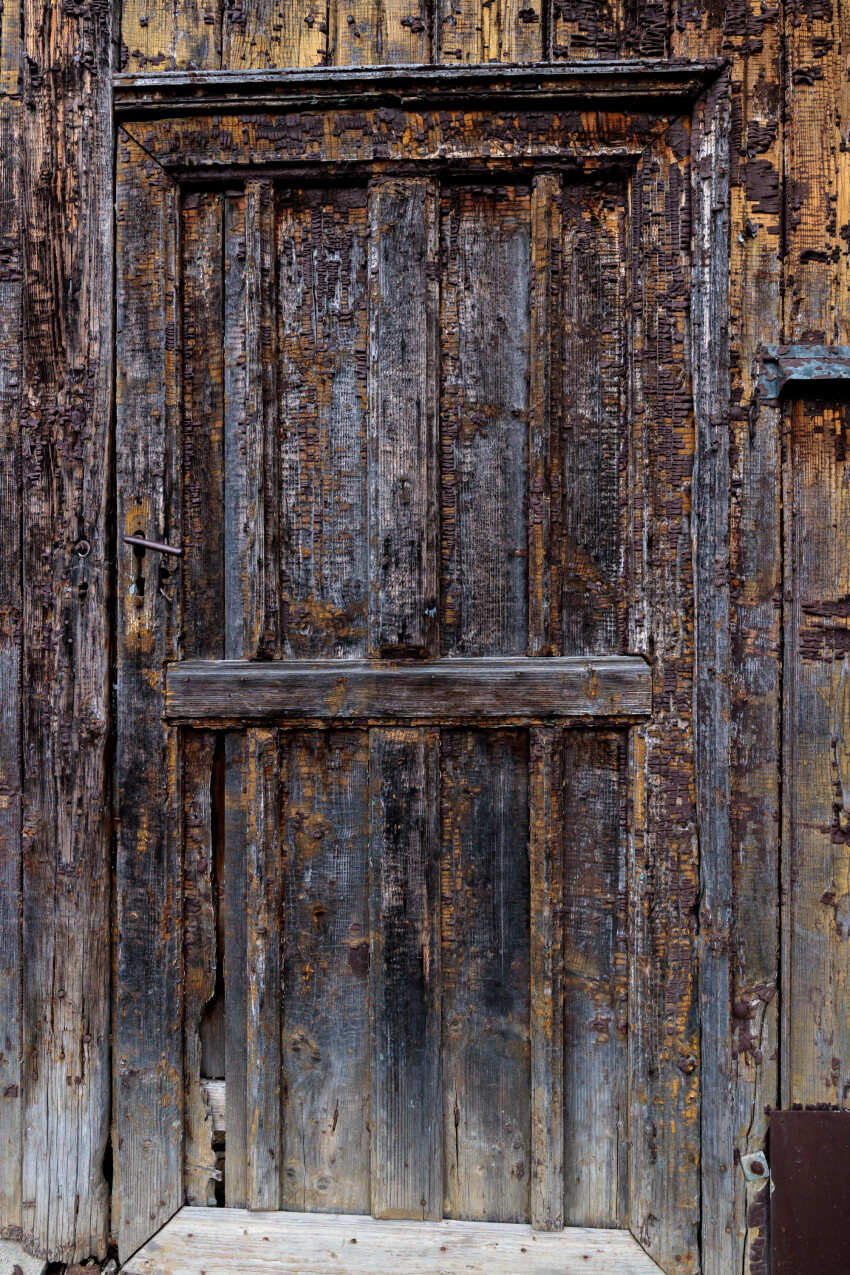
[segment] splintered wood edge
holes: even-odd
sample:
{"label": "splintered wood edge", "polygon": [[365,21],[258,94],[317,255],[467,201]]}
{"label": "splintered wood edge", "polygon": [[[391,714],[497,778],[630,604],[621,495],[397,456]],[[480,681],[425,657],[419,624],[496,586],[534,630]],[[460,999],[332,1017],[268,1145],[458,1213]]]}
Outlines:
{"label": "splintered wood edge", "polygon": [[632,719],[648,716],[651,711],[651,669],[641,657],[579,657],[480,659],[449,659],[402,664],[376,661],[187,661],[167,666],[166,714],[173,721],[224,720],[424,720],[594,718]]}
{"label": "splintered wood edge", "polygon": [[245,1210],[184,1207],[121,1270],[127,1275],[231,1275],[235,1251],[243,1275],[268,1271],[272,1262],[276,1271],[320,1275],[332,1266],[341,1275],[374,1275],[399,1271],[401,1262],[412,1275],[438,1270],[447,1275],[514,1275],[520,1269],[531,1275],[551,1271],[553,1259],[561,1275],[655,1275],[660,1269],[627,1230],[571,1228],[558,1232],[534,1232],[529,1225],[508,1223],[387,1221],[364,1216],[284,1212],[262,1213]]}

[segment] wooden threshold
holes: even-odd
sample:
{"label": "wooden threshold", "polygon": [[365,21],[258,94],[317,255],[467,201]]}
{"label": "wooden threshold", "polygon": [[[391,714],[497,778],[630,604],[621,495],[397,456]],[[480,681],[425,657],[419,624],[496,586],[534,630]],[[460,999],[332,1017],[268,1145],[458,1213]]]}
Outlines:
{"label": "wooden threshold", "polygon": [[428,721],[479,718],[534,720],[556,718],[647,717],[651,710],[651,672],[642,657],[591,657],[447,659],[399,662],[353,660],[252,662],[248,661],[186,661],[167,666],[166,713],[171,720],[265,720],[298,719],[417,720]]}
{"label": "wooden threshold", "polygon": [[453,1221],[433,1222],[389,1221],[360,1216],[285,1212],[261,1213],[244,1210],[183,1207],[123,1268],[123,1275],[232,1275],[237,1269],[241,1275],[329,1275],[504,1275],[656,1275],[659,1269],[628,1231],[580,1228],[569,1228],[560,1232],[534,1232],[529,1225]]}

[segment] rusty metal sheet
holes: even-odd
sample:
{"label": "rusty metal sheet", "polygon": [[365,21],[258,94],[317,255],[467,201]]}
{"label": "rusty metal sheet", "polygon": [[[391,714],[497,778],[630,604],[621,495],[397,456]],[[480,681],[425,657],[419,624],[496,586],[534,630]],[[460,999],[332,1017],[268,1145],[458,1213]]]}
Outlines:
{"label": "rusty metal sheet", "polygon": [[801,390],[826,383],[837,392],[845,393],[850,383],[850,347],[802,344],[794,345],[764,346],[762,352],[762,365],[759,383],[759,395],[762,402],[775,403],[786,388]]}
{"label": "rusty metal sheet", "polygon": [[798,1110],[772,1113],[770,1128],[771,1167],[774,1189],[771,1200],[772,1275],[809,1275],[813,1272],[850,1272],[850,1110]]}

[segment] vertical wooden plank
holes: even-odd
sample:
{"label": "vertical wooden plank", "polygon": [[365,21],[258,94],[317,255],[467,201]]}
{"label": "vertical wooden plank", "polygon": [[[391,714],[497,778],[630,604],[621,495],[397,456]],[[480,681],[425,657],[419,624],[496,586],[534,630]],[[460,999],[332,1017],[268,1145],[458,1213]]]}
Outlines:
{"label": "vertical wooden plank", "polygon": [[[22,614],[20,400],[21,380],[21,304],[22,258],[20,216],[20,180],[21,104],[0,98],[0,205],[3,229],[0,233],[0,312],[4,317],[0,333],[0,539],[4,547],[4,563],[0,578],[0,1025],[0,1235],[18,1240],[21,1233],[22,1106],[21,891],[21,626]],[[4,15],[1,31],[6,54],[8,18]],[[19,18],[13,7],[9,17]]]}
{"label": "vertical wooden plank", "polygon": [[437,393],[436,372],[438,352],[438,190],[434,179],[377,180],[370,187],[370,320],[369,383],[370,639],[374,654],[413,655],[436,654],[438,593],[437,532]]}
{"label": "vertical wooden plank", "polygon": [[224,642],[229,658],[272,658],[278,646],[277,507],[280,499],[277,484],[276,375],[273,339],[274,281],[274,202],[270,182],[246,181],[244,196],[229,194],[225,201],[223,374],[224,408]]}
{"label": "vertical wooden plank", "polygon": [[531,1068],[529,1030],[530,944],[528,741],[526,732],[511,730],[443,731],[441,788],[442,1040],[444,1215],[469,1220],[528,1221],[530,1213],[531,1148]]}
{"label": "vertical wooden plank", "polygon": [[225,739],[224,878],[221,904],[224,916],[225,1071],[226,1105],[225,1203],[227,1207],[244,1208],[248,1207],[247,1042],[248,1005],[246,902],[248,821],[248,744],[245,732],[231,731]]}
{"label": "vertical wooden plank", "polygon": [[621,56],[623,43],[624,6],[621,0],[552,0],[552,57],[574,60],[593,59],[613,59]]}
{"label": "vertical wooden plank", "polygon": [[318,67],[329,61],[328,0],[245,0],[235,3],[231,0],[225,8],[223,16],[222,68],[232,70],[283,67]]}
{"label": "vertical wooden plank", "polygon": [[628,1183],[627,1179],[628,1015],[626,850],[624,822],[627,772],[624,739],[617,732],[565,731],[563,748],[564,888],[564,1129],[565,1225],[617,1227],[628,1223]]}
{"label": "vertical wooden plank", "polygon": [[[139,558],[122,544],[118,553],[116,780],[117,784],[116,915],[117,935],[114,1033],[115,1075],[114,1108],[117,1233],[121,1261],[137,1249],[183,1202],[182,918],[179,747],[175,730],[163,727],[162,664],[177,657],[180,623],[179,573],[163,582],[152,554]],[[120,535],[139,531],[161,541],[181,540],[181,506],[176,489],[181,468],[177,353],[180,327],[177,293],[180,260],[177,197],[161,170],[123,130],[119,135],[115,223],[117,259],[116,450],[117,522]]]}
{"label": "vertical wooden plank", "polygon": [[[24,584],[20,634],[22,684],[27,688],[20,705],[22,765],[22,1052],[22,1242],[32,1253],[62,1262],[106,1250],[109,1200],[102,1167],[109,1125],[109,979],[110,813],[108,809],[109,631],[108,621],[110,448],[108,427],[112,390],[112,148],[111,129],[112,14],[104,5],[83,24],[64,12],[46,15],[42,5],[29,0],[3,14],[4,80],[25,102],[18,139],[6,132],[4,147],[18,141],[19,186],[4,161],[4,197],[15,191],[26,214],[17,226],[21,290],[20,326],[13,311],[3,311],[7,337],[22,341],[4,397],[19,389],[20,440],[21,530],[15,532],[9,567],[20,556]],[[15,98],[3,101],[7,130]],[[26,49],[13,71],[6,59]],[[16,229],[14,220],[3,224],[3,237]]]}
{"label": "vertical wooden plank", "polygon": [[222,243],[223,239],[223,197],[218,191],[187,194],[181,209],[182,311],[182,431],[182,495],[184,544],[187,552],[180,568],[184,584],[182,637],[183,653],[190,658],[221,658],[225,652],[222,578],[227,585],[224,558],[224,408]]}
{"label": "vertical wooden plank", "polygon": [[627,452],[626,419],[625,213],[622,185],[614,182],[565,184],[563,195],[563,388],[561,436],[563,498],[561,508],[562,595],[556,601],[563,654],[612,653],[626,648],[620,517],[622,465]]}
{"label": "vertical wooden plank", "polygon": [[181,70],[189,69],[217,70],[221,65],[222,0],[166,0],[121,0],[121,47],[120,68],[132,71]]}
{"label": "vertical wooden plank", "polygon": [[492,4],[476,0],[439,0],[439,61],[455,65],[482,62],[505,62],[522,63],[544,60],[543,0],[495,0]]}
{"label": "vertical wooden plank", "polygon": [[277,301],[280,401],[280,587],[284,652],[292,657],[363,656],[367,651],[369,561],[366,469],[368,301],[368,216],[365,187],[296,190],[280,202],[277,234],[279,273]]}
{"label": "vertical wooden plank", "polygon": [[370,1061],[369,980],[370,957],[369,878],[368,734],[355,731],[316,731],[284,735],[286,796],[283,829],[286,925],[284,981],[284,1150],[283,1207],[295,1210],[361,1214],[370,1212]]}
{"label": "vertical wooden plank", "polygon": [[[531,212],[532,223],[531,362],[529,445],[528,575],[529,609],[528,655],[536,656],[559,653],[561,628],[558,600],[560,575],[559,546],[552,543],[553,534],[558,539],[561,526],[561,486],[559,431],[562,390],[562,362],[561,337],[563,304],[561,270],[562,247],[561,178],[544,172],[534,178]],[[555,598],[555,616],[551,615],[553,590]]]}
{"label": "vertical wooden plank", "polygon": [[559,729],[548,727],[529,731],[529,834],[531,965],[530,975],[531,1123],[531,1224],[537,1230],[560,1230],[564,1224],[564,1155],[565,1151],[564,1098],[564,880],[563,735]]}
{"label": "vertical wooden plank", "polygon": [[427,62],[431,60],[432,17],[427,0],[412,0],[411,4],[402,0],[391,0],[377,5],[370,0],[331,0],[330,7],[335,65],[345,66]]}
{"label": "vertical wooden plank", "polygon": [[[788,170],[789,226],[782,233],[784,127],[775,103],[781,100],[787,65],[786,10],[780,7],[703,10],[681,4],[670,22],[670,51],[676,57],[726,56],[730,59],[729,176],[731,192],[728,287],[731,399],[728,442],[729,463],[730,719],[729,838],[715,847],[729,857],[715,861],[710,842],[701,851],[704,877],[724,883],[700,918],[702,961],[717,966],[716,986],[727,984],[703,1039],[703,1073],[722,1094],[702,1105],[702,1268],[706,1275],[723,1275],[730,1269],[761,1275],[769,1258],[765,1208],[760,1200],[750,1214],[754,1197],[765,1189],[733,1168],[741,1156],[765,1149],[770,1109],[778,1104],[779,1042],[779,824],[781,611],[780,444],[777,410],[758,401],[759,347],[775,342],[783,326],[783,254],[794,239],[794,205],[810,188],[806,175],[797,187]],[[711,95],[694,117],[693,142],[712,129],[714,112]],[[718,1029],[717,1010],[726,1015],[725,1038]],[[800,15],[793,16],[788,34],[794,40]],[[844,91],[842,76],[833,89],[835,99]],[[817,138],[826,136],[827,123],[820,119]],[[822,208],[828,206],[819,191],[814,200]]]}
{"label": "vertical wooden plank", "polygon": [[787,452],[789,500],[786,510],[786,590],[791,593],[786,614],[784,689],[783,875],[790,885],[784,909],[783,1105],[823,1102],[847,1106],[850,1089],[850,1011],[847,994],[850,965],[847,938],[850,909],[850,870],[846,846],[850,838],[850,624],[847,527],[850,514],[850,466],[848,462],[848,416],[846,406],[800,399],[789,406],[790,427]]}
{"label": "vertical wooden plank", "polygon": [[246,1197],[250,1209],[278,1209],[281,1202],[281,933],[282,911],[279,830],[280,756],[276,729],[253,729],[248,732],[247,784],[246,909],[246,998],[247,1002],[246,1095],[247,1144],[246,1151]]}
{"label": "vertical wooden plank", "polygon": [[185,1116],[184,1175],[185,1203],[192,1205],[215,1205],[214,1184],[219,1175],[213,1143],[213,1119],[201,1082],[203,1071],[201,1027],[204,1011],[214,996],[216,983],[216,925],[213,880],[215,848],[213,844],[213,773],[216,744],[215,733],[207,731],[186,731],[183,744],[183,876],[184,1060]]}
{"label": "vertical wooden plank", "polygon": [[442,624],[444,654],[456,655],[526,654],[528,642],[528,557],[526,545],[529,474],[529,375],[531,334],[529,316],[531,201],[528,187],[502,187],[486,190],[456,187],[443,193],[441,237],[440,395]]}
{"label": "vertical wooden plank", "polygon": [[443,1195],[442,1171],[443,1131],[440,1073],[440,966],[439,851],[437,821],[439,769],[439,738],[436,730],[374,729],[370,731],[370,799],[372,1096],[371,1210],[374,1217],[441,1218]]}
{"label": "vertical wooden plank", "polygon": [[656,1262],[669,1271],[689,1275],[698,1264],[700,1200],[700,1104],[698,990],[698,910],[699,870],[693,742],[694,677],[692,540],[689,474],[695,445],[691,394],[682,370],[688,361],[692,198],[688,146],[674,128],[648,164],[639,163],[630,181],[628,277],[631,351],[631,417],[642,424],[634,430],[626,495],[632,516],[630,558],[643,570],[645,611],[630,615],[627,626],[631,647],[652,652],[653,712],[651,723],[636,729],[636,763],[645,767],[640,829],[630,870],[632,954],[630,969],[629,1219],[632,1230]]}

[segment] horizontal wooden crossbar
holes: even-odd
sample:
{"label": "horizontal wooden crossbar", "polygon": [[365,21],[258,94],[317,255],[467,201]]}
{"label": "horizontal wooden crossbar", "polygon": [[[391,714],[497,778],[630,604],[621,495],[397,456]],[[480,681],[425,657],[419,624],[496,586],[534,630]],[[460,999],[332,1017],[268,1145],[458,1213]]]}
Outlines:
{"label": "horizontal wooden crossbar", "polygon": [[659,1269],[627,1230],[571,1228],[558,1232],[534,1232],[529,1225],[454,1221],[432,1222],[389,1221],[360,1216],[184,1207],[122,1268],[125,1275],[232,1275],[236,1269],[243,1275],[290,1272],[294,1275],[379,1275],[403,1271],[407,1275],[591,1275],[658,1275]]}
{"label": "horizontal wooden crossbar", "polygon": [[365,720],[466,720],[471,719],[632,718],[648,716],[651,710],[651,673],[642,657],[596,657],[449,659],[417,662],[359,661],[189,661],[170,665],[167,672],[166,711],[171,720]]}

